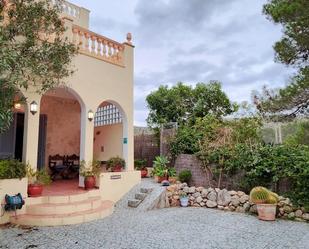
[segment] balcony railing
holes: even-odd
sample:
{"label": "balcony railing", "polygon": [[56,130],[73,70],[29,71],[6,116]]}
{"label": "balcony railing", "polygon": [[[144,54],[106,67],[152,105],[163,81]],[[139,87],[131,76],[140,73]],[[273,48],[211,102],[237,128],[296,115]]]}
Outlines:
{"label": "balcony railing", "polygon": [[123,55],[124,49],[124,45],[115,41],[95,33],[74,24],[72,27],[73,36],[72,37],[72,43],[79,47],[79,52],[113,64],[121,66],[124,66],[124,60]]}
{"label": "balcony railing", "polygon": [[[66,1],[62,1],[61,3],[61,7],[63,12],[64,13],[69,16],[75,18],[79,18],[80,12],[80,7],[71,3]],[[59,0],[51,0],[53,4],[59,4]]]}

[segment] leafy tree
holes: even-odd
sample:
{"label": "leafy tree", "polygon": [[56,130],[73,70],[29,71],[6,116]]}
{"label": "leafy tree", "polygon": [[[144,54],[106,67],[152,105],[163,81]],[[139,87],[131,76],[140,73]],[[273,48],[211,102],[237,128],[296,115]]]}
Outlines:
{"label": "leafy tree", "polygon": [[[195,129],[200,132],[201,136],[198,142],[199,148],[196,154],[201,161],[204,169],[208,174],[207,175],[213,176],[212,168],[209,166],[212,164],[216,165],[214,173],[218,173],[217,187],[221,187],[221,183],[223,174],[236,169],[232,163],[235,158],[234,157],[235,150],[242,145],[253,149],[256,145],[261,143],[261,139],[259,132],[261,126],[261,122],[259,118],[244,118],[237,120],[227,121],[229,120],[221,120],[211,115],[207,115],[206,117],[198,119],[195,125]],[[211,184],[210,179],[207,179],[210,186]]]}
{"label": "leafy tree", "polygon": [[59,15],[61,11],[61,1],[57,1],[58,5],[54,5],[48,0],[10,0],[10,1],[0,1],[0,132],[5,131],[10,125],[12,118],[12,108],[15,101],[21,101],[14,98],[20,89],[30,89],[39,93],[42,93],[63,83],[63,79],[67,77],[72,73],[71,64],[71,60],[77,49],[64,37],[64,33],[65,29],[64,24]]}
{"label": "leafy tree", "polygon": [[146,99],[150,112],[147,121],[149,126],[153,128],[158,127],[163,124],[171,122],[176,122],[181,125],[184,124],[194,124],[197,118],[202,118],[208,114],[212,114],[218,117],[221,117],[232,113],[237,109],[237,105],[231,103],[226,94],[222,91],[221,84],[216,81],[212,81],[207,84],[203,83],[199,83],[193,88],[182,83],[180,83],[170,88],[167,86],[160,86],[159,89],[148,95]]}
{"label": "leafy tree", "polygon": [[309,55],[309,2],[306,0],[271,0],[264,6],[263,13],[272,21],[276,24],[281,24],[283,27],[283,36],[281,40],[275,43],[274,48],[276,54],[275,56],[275,60],[284,64],[295,67],[299,69],[298,74],[292,78],[288,86],[278,91],[265,89],[263,93],[255,97],[255,102],[258,109],[266,116],[273,116],[281,118],[293,118],[299,115],[309,115],[309,69],[308,65]]}

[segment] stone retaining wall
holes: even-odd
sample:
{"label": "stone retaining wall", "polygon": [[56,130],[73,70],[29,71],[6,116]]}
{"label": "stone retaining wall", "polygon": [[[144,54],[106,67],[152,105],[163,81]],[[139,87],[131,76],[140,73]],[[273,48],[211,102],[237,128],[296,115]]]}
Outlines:
{"label": "stone retaining wall", "polygon": [[[225,189],[214,188],[194,187],[188,187],[186,183],[179,183],[167,187],[167,196],[169,200],[170,206],[175,207],[180,205],[180,194],[184,192],[188,195],[189,199],[189,206],[198,207],[217,208],[222,210],[231,211],[242,212],[257,213],[257,209],[255,204],[249,202],[249,195],[241,191],[229,191]],[[277,217],[293,219],[300,221],[309,221],[309,213],[305,212],[305,208],[298,208],[294,207],[289,199],[284,197],[280,196],[278,206]]]}

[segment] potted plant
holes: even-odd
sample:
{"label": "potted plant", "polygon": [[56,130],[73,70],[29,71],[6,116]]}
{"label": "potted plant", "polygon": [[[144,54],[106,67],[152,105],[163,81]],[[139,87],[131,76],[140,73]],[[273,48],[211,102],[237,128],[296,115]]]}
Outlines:
{"label": "potted plant", "polygon": [[148,173],[148,171],[146,165],[146,160],[144,159],[136,159],[134,162],[135,168],[136,170],[140,170],[141,172],[141,177],[143,178],[147,177]]}
{"label": "potted plant", "polygon": [[96,185],[96,177],[99,176],[99,175],[101,171],[101,166],[99,161],[93,161],[86,166],[86,165],[85,161],[82,161],[80,167],[80,176],[81,174],[84,178],[84,186],[86,190],[89,189],[93,189]]}
{"label": "potted plant", "polygon": [[174,167],[169,167],[168,170],[168,179],[171,184],[175,184],[177,180],[176,173],[177,175],[176,170]]}
{"label": "potted plant", "polygon": [[267,221],[271,221],[275,220],[277,207],[278,199],[278,195],[275,193],[271,191],[266,188],[258,186],[258,187],[253,188],[250,193],[250,201],[256,204],[257,206],[258,215],[259,219]]}
{"label": "potted plant", "polygon": [[183,191],[180,195],[180,205],[183,207],[187,207],[188,205],[189,198],[188,197],[186,193],[184,192]]}
{"label": "potted plant", "polygon": [[29,183],[28,184],[28,188],[27,190],[28,196],[33,197],[37,197],[42,195],[43,190],[43,186],[51,183],[51,178],[46,169],[44,169],[36,171],[29,165],[28,164],[26,170]]}
{"label": "potted plant", "polygon": [[169,162],[167,158],[164,156],[157,156],[154,161],[153,164],[154,169],[153,172],[154,176],[158,177],[156,178],[157,182],[160,183],[164,180],[168,180],[168,170],[167,166]]}
{"label": "potted plant", "polygon": [[109,170],[109,169],[113,172],[121,172],[122,170],[125,166],[125,160],[118,156],[110,158],[107,162],[107,170]]}
{"label": "potted plant", "polygon": [[158,178],[157,177],[157,182],[160,183],[165,180],[168,180],[168,170],[164,168],[159,168],[156,172],[156,174]]}

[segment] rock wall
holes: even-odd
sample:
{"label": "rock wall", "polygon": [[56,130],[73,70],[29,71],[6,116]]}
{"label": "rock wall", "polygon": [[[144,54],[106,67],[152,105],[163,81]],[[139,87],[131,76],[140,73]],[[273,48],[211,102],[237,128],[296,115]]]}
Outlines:
{"label": "rock wall", "polygon": [[[216,208],[223,210],[230,211],[242,212],[257,213],[257,209],[255,204],[249,202],[249,195],[241,191],[229,191],[226,189],[213,188],[195,187],[194,186],[190,187],[185,183],[179,183],[167,187],[167,195],[171,207],[181,206],[179,201],[181,193],[186,193],[189,198],[189,206],[197,207]],[[280,196],[278,205],[277,216],[278,217],[293,219],[300,221],[309,221],[309,213],[305,212],[305,208],[298,208],[294,207],[289,199],[284,197]]]}

